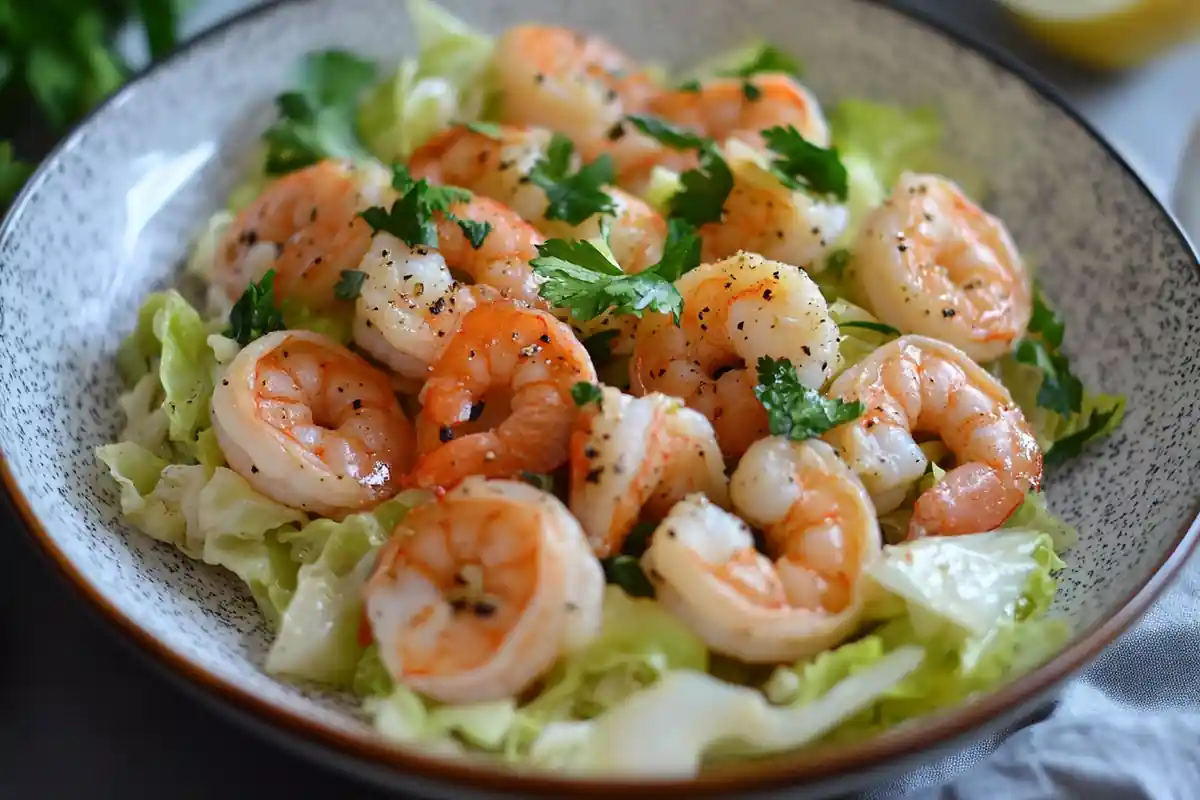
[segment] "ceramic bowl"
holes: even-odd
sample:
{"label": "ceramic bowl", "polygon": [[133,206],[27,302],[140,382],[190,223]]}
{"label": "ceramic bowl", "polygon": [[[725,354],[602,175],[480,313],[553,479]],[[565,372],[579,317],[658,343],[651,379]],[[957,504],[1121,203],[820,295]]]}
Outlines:
{"label": "ceramic bowl", "polygon": [[[38,170],[0,229],[0,434],[4,480],[34,537],[80,592],[119,630],[190,685],[273,735],[391,786],[448,796],[545,793],[560,796],[648,792],[651,787],[524,776],[436,761],[393,748],[375,737],[347,699],[270,678],[261,668],[268,636],[254,604],[229,574],[186,559],[120,523],[116,488],[93,459],[92,448],[113,438],[121,423],[114,353],[144,295],[176,281],[188,243],[234,183],[247,150],[272,117],[272,97],[287,86],[294,64],[307,52],[337,45],[391,62],[414,46],[403,5],[395,0],[301,0],[266,6],[222,25],[128,85],[79,127]],[[1009,226],[1068,321],[1066,346],[1086,383],[1128,395],[1128,413],[1121,431],[1049,479],[1051,506],[1083,532],[1070,553],[1057,610],[1074,624],[1075,638],[1056,659],[986,698],[852,747],[806,752],[703,778],[654,786],[657,795],[746,794],[782,786],[815,794],[852,789],[1011,720],[1046,695],[1136,619],[1170,579],[1195,543],[1200,443],[1200,278],[1195,257],[1171,218],[1118,156],[1047,91],[928,24],[867,1],[673,0],[617,4],[578,0],[463,0],[445,5],[486,30],[529,18],[602,32],[639,57],[680,64],[762,34],[804,59],[807,83],[825,101],[851,96],[941,109],[953,153],[984,170],[990,185],[989,205]]]}

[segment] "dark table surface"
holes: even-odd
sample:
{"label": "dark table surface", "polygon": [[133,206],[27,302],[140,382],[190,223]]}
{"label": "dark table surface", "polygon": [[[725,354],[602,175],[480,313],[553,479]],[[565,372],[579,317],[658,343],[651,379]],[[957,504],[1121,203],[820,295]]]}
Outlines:
{"label": "dark table surface", "polygon": [[[0,506],[0,703],[0,798],[163,798],[238,797],[269,792],[294,798],[341,797],[374,798],[382,795],[351,780],[308,763],[238,727],[168,682],[87,610],[34,547],[8,508]],[[946,20],[951,26],[1010,50],[1050,77],[1103,122],[1110,89],[1052,61],[1021,40],[989,0],[907,0],[899,5],[917,6]],[[1151,186],[1164,195],[1173,161],[1152,164]],[[1113,116],[1112,130],[1120,140],[1121,116]],[[1186,124],[1177,126],[1180,147]],[[1130,97],[1145,97],[1145,89]]]}

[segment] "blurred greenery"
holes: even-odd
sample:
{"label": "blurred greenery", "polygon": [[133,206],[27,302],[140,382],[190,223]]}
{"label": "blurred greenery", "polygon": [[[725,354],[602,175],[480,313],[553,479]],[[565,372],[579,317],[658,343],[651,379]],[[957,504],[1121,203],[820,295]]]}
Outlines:
{"label": "blurred greenery", "polygon": [[23,143],[25,158],[39,158],[54,140],[127,80],[132,69],[112,47],[113,36],[123,23],[134,18],[142,23],[151,57],[158,59],[175,47],[178,17],[183,0],[0,0],[0,129],[0,211],[7,207],[32,168],[16,158],[7,140],[31,128],[42,134],[29,144]]}

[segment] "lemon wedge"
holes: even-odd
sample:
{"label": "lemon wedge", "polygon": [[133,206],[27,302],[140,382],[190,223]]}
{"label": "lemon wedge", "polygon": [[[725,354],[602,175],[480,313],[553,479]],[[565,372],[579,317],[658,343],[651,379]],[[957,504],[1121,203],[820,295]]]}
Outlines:
{"label": "lemon wedge", "polygon": [[1030,34],[1059,54],[1094,68],[1116,70],[1138,65],[1166,49],[1200,32],[1200,0],[1000,0]]}

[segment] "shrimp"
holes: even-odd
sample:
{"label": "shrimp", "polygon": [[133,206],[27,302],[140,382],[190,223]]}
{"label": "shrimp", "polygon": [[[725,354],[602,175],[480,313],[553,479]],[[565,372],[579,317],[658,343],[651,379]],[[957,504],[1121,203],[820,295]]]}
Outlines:
{"label": "shrimp", "polygon": [[574,141],[590,159],[621,144],[631,145],[637,149],[650,146],[650,140],[640,137],[623,138],[625,115],[644,111],[651,97],[660,90],[653,78],[631,58],[600,37],[551,26],[521,25],[508,29],[497,41],[493,62],[501,96],[501,121],[509,124],[538,126],[562,133]]}
{"label": "shrimp", "polygon": [[[356,307],[354,334],[356,344],[409,381],[421,381],[457,329],[460,318],[482,300],[511,297],[533,305],[546,306],[538,294],[541,280],[529,265],[543,238],[512,210],[490,199],[477,197],[452,205],[448,211],[457,218],[491,226],[479,248],[474,247],[458,224],[439,213],[437,221],[438,248],[412,247],[389,233],[376,233],[371,248],[357,267],[365,276]],[[453,277],[452,270],[475,280],[476,286],[465,286]]]}
{"label": "shrimp", "polygon": [[366,614],[381,660],[397,682],[445,703],[474,703],[516,696],[547,671],[561,654],[583,647],[600,631],[604,583],[603,573],[577,522],[554,496],[523,483],[471,477],[439,500],[417,507],[406,516],[384,547],[364,591]]}
{"label": "shrimp", "polygon": [[681,498],[700,491],[722,507],[729,505],[724,463],[710,423],[704,416],[684,406],[680,400],[655,393],[637,399],[610,387],[605,387],[600,401],[586,406],[571,437],[569,506],[582,525],[597,556],[604,557],[617,552],[644,509],[650,517],[662,517]]}
{"label": "shrimp", "polygon": [[760,254],[767,258],[797,265],[809,271],[816,265],[823,265],[825,257],[832,249],[848,223],[848,213],[845,206],[791,189],[770,172],[765,157],[738,141],[730,141],[726,147],[727,159],[734,177],[733,187],[725,202],[721,219],[702,226],[699,231],[703,242],[702,257],[706,260],[725,258],[742,249]]}
{"label": "shrimp", "polygon": [[254,202],[241,211],[226,232],[214,257],[213,280],[232,302],[240,296],[251,282],[256,281],[270,269],[275,269],[274,290],[278,299],[294,298],[317,312],[340,304],[333,291],[342,271],[355,269],[371,246],[371,228],[357,213],[392,196],[388,175],[375,168],[355,168],[337,161],[323,161],[272,181]]}
{"label": "shrimp", "polygon": [[396,494],[413,457],[413,431],[394,394],[387,376],[342,346],[320,334],[303,331],[279,331],[256,339],[236,355],[212,394],[212,417],[215,434],[229,466],[261,493],[285,505],[336,518],[351,512],[370,508]]}
{"label": "shrimp", "polygon": [[839,376],[829,389],[829,396],[863,403],[866,411],[860,418],[831,430],[825,436],[864,482],[881,514],[895,509],[926,470],[927,459],[913,435],[919,433],[937,434],[956,458],[957,465],[917,500],[908,533],[910,539],[930,535],[955,535],[987,531],[999,527],[1022,502],[1027,492],[1040,488],[1043,455],[1028,423],[1004,386],[954,345],[910,334],[885,345]]}
{"label": "shrimp", "polygon": [[656,585],[658,599],[715,650],[750,663],[790,662],[837,645],[856,630],[864,603],[859,578],[880,552],[881,540],[874,508],[864,487],[827,444],[818,440],[795,442],[773,436],[756,442],[741,460],[731,480],[731,498],[740,516],[763,530],[770,559],[758,551],[747,523],[695,495],[676,506],[655,532],[641,564]]}
{"label": "shrimp", "polygon": [[523,471],[547,473],[567,462],[569,436],[578,411],[570,391],[577,382],[596,382],[596,373],[589,356],[567,326],[548,313],[504,300],[481,305],[463,317],[460,329],[434,365],[419,396],[422,408],[417,420],[418,461],[407,482],[419,488],[450,487],[470,475],[512,477]]}
{"label": "shrimp", "polygon": [[938,176],[907,173],[901,176],[891,196],[868,216],[853,248],[854,255],[847,272],[866,305],[882,321],[907,332],[933,337],[953,344],[979,363],[992,360],[1008,352],[1027,329],[1032,311],[1032,280],[1004,224],[972,203],[953,182]]}
{"label": "shrimp", "polygon": [[[544,190],[530,181],[528,176],[535,166],[546,157],[551,135],[547,129],[501,126],[497,136],[476,132],[464,125],[442,131],[414,153],[409,164],[414,177],[462,187],[508,205],[549,238],[589,239],[598,236],[601,230],[602,215],[594,215],[578,225],[546,218],[548,199]],[[603,216],[611,222],[609,244],[618,262],[626,272],[639,272],[660,261],[667,230],[664,218],[644,201],[618,188],[609,186],[604,189],[612,199],[613,211]]]}
{"label": "shrimp", "polygon": [[647,315],[638,328],[635,350],[630,363],[631,388],[636,395],[656,391],[682,398],[689,406],[702,412],[712,423],[726,458],[741,456],[752,442],[768,434],[767,415],[753,393],[758,360],[765,356],[790,359],[805,387],[820,388],[839,366],[838,329],[816,284],[802,270],[746,252],[720,261],[704,264],[684,275],[675,285],[685,302],[679,327],[669,315]]}

